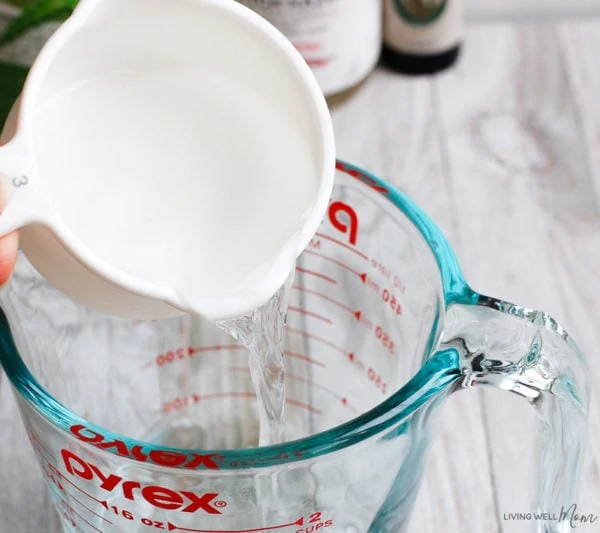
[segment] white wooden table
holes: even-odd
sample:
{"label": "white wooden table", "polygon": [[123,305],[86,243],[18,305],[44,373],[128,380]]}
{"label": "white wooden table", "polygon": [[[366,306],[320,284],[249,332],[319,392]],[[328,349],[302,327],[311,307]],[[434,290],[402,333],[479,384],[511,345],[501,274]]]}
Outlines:
{"label": "white wooden table", "polygon": [[[578,341],[589,358],[593,383],[597,391],[600,383],[600,242],[600,20],[579,19],[540,25],[517,25],[512,22],[471,24],[461,60],[456,69],[434,78],[409,79],[380,69],[349,99],[333,109],[339,156],[402,186],[434,217],[452,242],[472,286],[482,292],[552,313]],[[453,396],[440,412],[439,430],[432,449],[425,478],[414,513],[411,531],[427,533],[521,533],[534,530],[534,523],[505,521],[504,513],[533,511],[535,422],[534,412],[519,398],[495,391],[470,391]],[[0,533],[54,533],[58,531],[38,468],[20,425],[14,403],[0,375]],[[593,396],[590,417],[591,436],[585,464],[579,507],[582,512],[600,514],[600,417],[597,398]],[[578,533],[600,532],[600,519],[594,525],[579,525]]]}

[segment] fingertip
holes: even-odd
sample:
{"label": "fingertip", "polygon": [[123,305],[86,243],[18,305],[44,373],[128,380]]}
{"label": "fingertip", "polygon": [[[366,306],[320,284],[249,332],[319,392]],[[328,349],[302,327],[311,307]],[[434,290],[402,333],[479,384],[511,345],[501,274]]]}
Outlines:
{"label": "fingertip", "polygon": [[16,265],[18,250],[18,232],[14,232],[0,238],[0,286],[6,285],[10,279]]}

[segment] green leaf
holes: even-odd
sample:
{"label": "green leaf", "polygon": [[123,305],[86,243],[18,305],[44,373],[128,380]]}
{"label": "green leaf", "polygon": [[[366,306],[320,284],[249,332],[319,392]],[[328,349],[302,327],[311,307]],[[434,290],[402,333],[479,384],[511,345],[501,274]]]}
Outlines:
{"label": "green leaf", "polygon": [[79,0],[38,0],[32,4],[27,0],[17,0],[25,6],[21,14],[11,21],[4,31],[0,36],[0,47],[11,42],[28,31],[47,22],[54,21],[62,21],[69,17]]}
{"label": "green leaf", "polygon": [[28,71],[29,70],[21,66],[9,64],[0,64],[0,128],[4,123],[15,101],[20,93],[25,82]]}

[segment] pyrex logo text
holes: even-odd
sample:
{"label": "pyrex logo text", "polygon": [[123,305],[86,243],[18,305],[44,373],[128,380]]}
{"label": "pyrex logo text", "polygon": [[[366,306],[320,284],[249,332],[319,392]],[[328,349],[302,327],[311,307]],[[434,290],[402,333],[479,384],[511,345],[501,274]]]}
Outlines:
{"label": "pyrex logo text", "polygon": [[357,244],[357,238],[359,222],[356,212],[351,206],[342,202],[336,201],[329,206],[328,214],[331,224],[339,231],[345,234],[347,233],[350,244],[355,245]]}
{"label": "pyrex logo text", "polygon": [[108,440],[105,436],[94,431],[82,425],[75,425],[70,428],[70,432],[79,440],[103,450],[110,451],[119,455],[125,457],[142,462],[148,462],[160,466],[176,468],[195,469],[220,469],[216,461],[223,458],[212,454],[205,455],[199,454],[185,454],[167,450],[153,449],[146,454],[141,446],[137,445],[129,447],[126,443],[120,440]]}
{"label": "pyrex logo text", "polygon": [[61,454],[66,470],[69,474],[91,482],[99,483],[98,488],[109,493],[119,492],[126,499],[131,501],[142,500],[157,508],[172,511],[176,510],[187,513],[195,513],[199,511],[214,515],[222,513],[215,506],[219,493],[205,493],[201,495],[188,491],[179,491],[156,485],[143,485],[136,481],[127,480],[113,473],[103,473],[98,466],[84,460],[69,450],[62,449]]}

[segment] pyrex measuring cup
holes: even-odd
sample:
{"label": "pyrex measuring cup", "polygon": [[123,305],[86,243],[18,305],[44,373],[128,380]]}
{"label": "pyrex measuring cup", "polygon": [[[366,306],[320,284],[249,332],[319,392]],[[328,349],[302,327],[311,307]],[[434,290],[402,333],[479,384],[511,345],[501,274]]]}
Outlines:
{"label": "pyrex measuring cup", "polygon": [[[0,323],[0,361],[12,383],[31,442],[44,472],[65,532],[146,532],[239,533],[262,532],[303,533],[405,533],[424,467],[435,408],[453,391],[480,385],[495,386],[523,396],[538,410],[542,428],[540,510],[552,514],[574,503],[585,440],[588,387],[584,362],[569,335],[550,316],[478,294],[468,287],[444,236],[415,204],[381,180],[339,162],[332,201],[322,225],[298,263],[287,320],[286,346],[287,428],[289,443],[256,449],[258,420],[245,352],[225,334],[198,318],[186,317],[154,322],[134,322],[102,315],[68,300],[44,281],[22,257],[10,289],[2,294],[1,304],[7,316]],[[544,521],[537,531],[560,533],[569,531],[569,523]]]}
{"label": "pyrex measuring cup", "polygon": [[[0,173],[12,186],[12,200],[0,216],[0,236],[21,227],[21,248],[43,276],[69,296],[100,311],[138,319],[158,319],[193,311],[217,319],[244,313],[266,302],[286,280],[294,263],[320,224],[331,192],[335,163],[333,131],[325,100],[309,67],[288,40],[262,17],[236,2],[225,0],[82,0],[69,20],[57,30],[40,53],[27,78],[18,110],[14,138],[0,149]],[[230,241],[236,241],[235,260],[211,269],[210,258],[222,254]],[[285,149],[294,152],[290,159],[277,155],[280,123],[291,132]],[[283,167],[291,161],[299,168],[307,164],[306,180],[291,180]],[[151,265],[164,265],[167,275],[154,276]],[[275,231],[264,213],[282,220]],[[90,87],[81,101],[77,95],[80,87]],[[188,278],[198,290],[190,291],[190,284],[177,286]],[[127,265],[119,263],[124,256],[133,258]],[[54,145],[53,138],[70,141]],[[80,101],[72,110],[67,102]]]}

